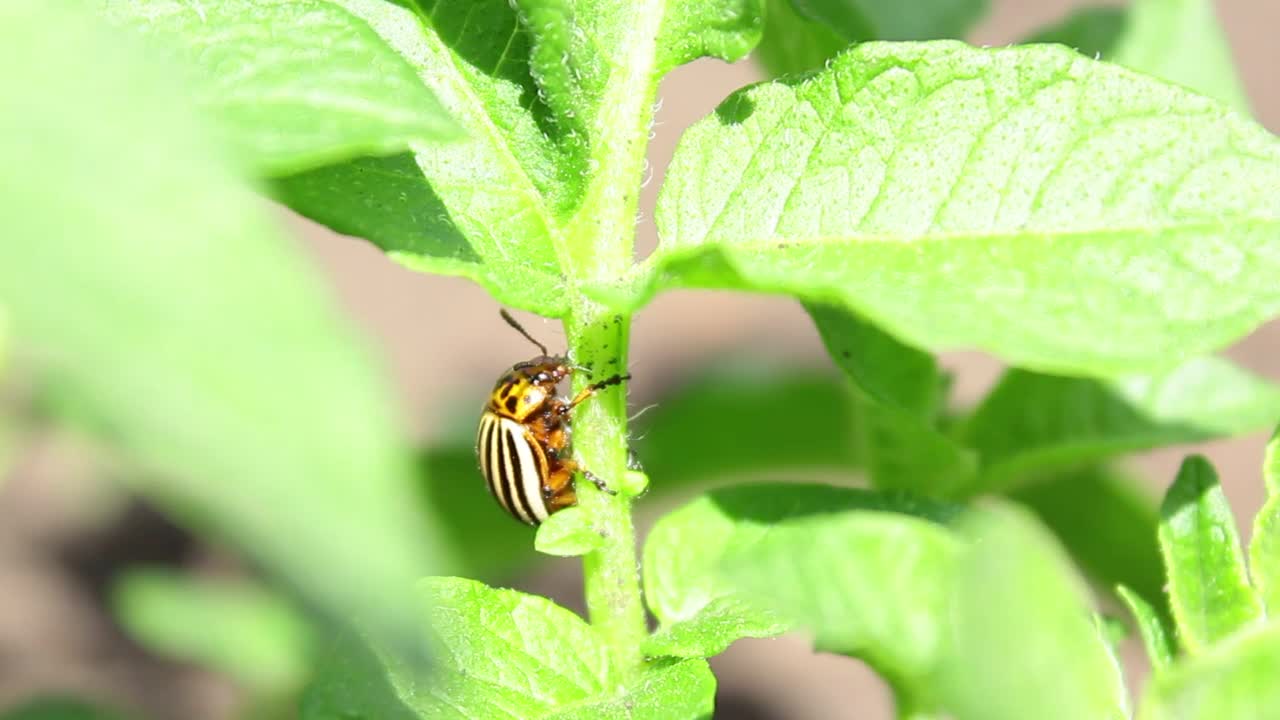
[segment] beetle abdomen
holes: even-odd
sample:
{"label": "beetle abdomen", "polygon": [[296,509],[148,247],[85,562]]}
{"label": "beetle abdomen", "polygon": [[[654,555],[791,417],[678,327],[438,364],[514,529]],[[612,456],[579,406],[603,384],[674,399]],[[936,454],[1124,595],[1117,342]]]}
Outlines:
{"label": "beetle abdomen", "polygon": [[487,411],[482,415],[476,442],[479,464],[491,493],[510,515],[527,524],[537,525],[550,515],[543,494],[543,489],[548,471],[547,461],[541,448],[531,441],[525,426],[513,420]]}

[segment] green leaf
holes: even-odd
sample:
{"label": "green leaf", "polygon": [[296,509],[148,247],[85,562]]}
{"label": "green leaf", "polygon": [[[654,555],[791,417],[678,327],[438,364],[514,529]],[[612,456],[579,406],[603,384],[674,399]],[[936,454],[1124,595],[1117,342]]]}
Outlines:
{"label": "green leaf", "polygon": [[1280,707],[1280,685],[1274,681],[1280,674],[1280,626],[1274,623],[1256,631],[1247,632],[1208,649],[1204,654],[1175,665],[1167,672],[1157,673],[1149,684],[1139,716],[1142,720],[1269,720],[1275,718]]}
{"label": "green leaf", "polygon": [[126,716],[76,699],[57,697],[46,697],[29,701],[0,714],[0,720],[125,720]]}
{"label": "green leaf", "polygon": [[1111,59],[1112,51],[1124,33],[1128,16],[1128,10],[1120,7],[1099,6],[1079,8],[1055,24],[1041,29],[1025,41],[1029,43],[1055,43],[1065,45],[1088,57]]}
{"label": "green leaf", "polygon": [[888,679],[897,693],[914,706],[928,706],[933,689],[929,677],[945,643],[947,601],[961,544],[955,534],[933,520],[877,508],[855,509],[848,504],[807,518],[787,518],[773,531],[747,549],[730,551],[723,562],[736,586],[775,611],[788,622],[813,633],[816,649],[859,657]]}
{"label": "green leaf", "polygon": [[1280,417],[1280,387],[1241,369],[1223,359],[1203,356],[1161,372],[1106,381],[1048,375],[1017,369],[1008,370],[960,430],[962,440],[981,454],[983,467],[977,490],[990,491],[1011,487],[1033,476],[1093,463],[1132,451],[1240,435],[1273,426]]}
{"label": "green leaf", "polygon": [[[759,0],[719,0],[713,3],[674,2],[602,3],[579,9],[570,3],[526,0],[514,8],[505,0],[456,3],[433,1],[394,3],[381,0],[334,0],[364,20],[411,63],[467,135],[466,141],[418,147],[415,170],[404,162],[343,164],[306,177],[286,180],[278,192],[281,199],[302,214],[346,232],[364,236],[414,270],[461,275],[475,280],[503,303],[559,318],[567,312],[568,288],[584,275],[610,272],[587,266],[595,252],[588,239],[605,195],[640,180],[639,150],[615,147],[614,139],[646,128],[657,80],[671,65],[705,53],[733,59],[748,51],[760,33]],[[406,194],[426,203],[413,217],[397,221],[380,217],[380,208],[406,208]],[[378,179],[390,175],[394,188],[380,186]],[[357,212],[335,212],[341,204]]]}
{"label": "green leaf", "polygon": [[1212,0],[1135,0],[1127,8],[1107,7],[1082,7],[1056,25],[1042,30],[1027,41],[1037,43],[1060,43],[1076,49],[1086,56],[1102,58],[1189,88],[1222,101],[1243,112],[1249,112],[1248,100],[1233,63],[1229,43],[1216,17]]}
{"label": "green leaf", "polygon": [[564,143],[565,130],[556,126],[529,71],[530,39],[506,0],[454,3],[434,1],[396,3],[385,0],[332,0],[364,21],[410,64],[466,135],[463,140],[418,147],[412,164],[405,158],[354,161],[279,182],[276,195],[297,212],[348,233],[361,235],[388,252],[392,258],[416,270],[473,278],[502,303],[558,316],[565,311],[565,279],[558,255],[561,238],[554,215],[581,193],[581,166]]}
{"label": "green leaf", "polygon": [[[746,56],[757,44],[763,31],[763,18],[765,11],[765,0],[646,0],[638,13],[663,13],[661,29],[657,39],[657,70],[660,75],[678,66],[702,57],[713,57],[729,62],[734,62]],[[639,6],[643,3],[623,3],[617,4]]]}
{"label": "green leaf", "polygon": [[858,389],[859,415],[866,418],[862,425],[862,443],[872,483],[878,489],[910,490],[927,495],[944,495],[968,483],[977,465],[974,456],[938,430],[937,423],[948,385],[933,356],[903,344],[873,324],[840,308],[818,304],[805,304],[830,355]]}
{"label": "green leaf", "polygon": [[1167,574],[1167,588],[1180,643],[1192,655],[1261,619],[1264,612],[1247,576],[1235,523],[1213,467],[1205,458],[1194,454],[1185,460],[1161,507],[1159,538]]}
{"label": "green leaf", "polygon": [[801,15],[827,24],[848,40],[929,40],[945,38],[963,38],[971,28],[987,11],[987,0],[911,0],[903,2],[881,2],[877,0],[792,0],[792,4]]}
{"label": "green leaf", "polygon": [[586,718],[680,719],[709,717],[715,684],[703,660],[651,663],[636,678],[626,678],[610,665],[608,650],[596,632],[574,614],[541,597],[492,588],[462,578],[431,578],[421,585],[425,611],[432,618],[441,660],[431,677],[414,675],[376,651],[340,648],[322,668],[303,702],[302,720],[350,718],[472,718],[520,720]]}
{"label": "green leaf", "polygon": [[299,690],[309,671],[311,631],[297,610],[279,596],[248,582],[196,578],[159,570],[133,570],[114,583],[112,602],[116,618],[135,640],[157,654],[201,665],[229,675],[242,685],[260,692],[283,694]]}
{"label": "green leaf", "polygon": [[1061,550],[1032,522],[1018,513],[1004,510],[975,514],[964,524],[970,543],[960,563],[957,584],[953,592],[950,633],[954,644],[939,674],[947,706],[957,720],[1024,720],[1032,717],[1045,720],[1128,719],[1128,702],[1120,670],[1087,608],[1084,585],[1072,572]]}
{"label": "green leaf", "polygon": [[[813,622],[820,647],[849,652],[883,663],[886,669],[907,671],[918,666],[936,639],[924,623],[925,609],[942,596],[932,591],[936,567],[948,551],[943,529],[933,524],[951,516],[947,507],[906,497],[816,484],[743,485],[714,491],[659,519],[645,543],[643,568],[648,605],[661,625],[644,649],[649,655],[712,656],[739,638],[775,636],[799,622]],[[771,572],[780,572],[789,551],[792,565],[783,576],[801,584],[792,588],[773,587],[767,594],[757,591]],[[820,536],[828,549],[839,540],[851,543],[839,551],[840,563],[832,565],[831,556],[812,549]],[[770,596],[795,615],[783,615],[764,600]],[[813,604],[850,592],[838,606]],[[730,567],[738,582],[722,574],[721,566]],[[826,607],[827,615],[817,618],[812,611]],[[739,581],[749,584],[748,590],[739,590]],[[836,583],[823,589],[822,582]]]}
{"label": "green leaf", "polygon": [[1280,143],[1253,123],[1198,95],[1054,46],[978,49],[951,42],[908,44],[866,43],[838,57],[827,70],[795,82],[762,84],[739,93],[685,133],[666,176],[655,214],[663,242],[630,285],[592,287],[593,294],[621,308],[636,307],[659,289],[686,287],[751,289],[842,305],[909,345],[933,349],[975,346],[1022,367],[1084,374],[1158,369],[1225,345],[1280,311],[1280,241]]}
{"label": "green leaf", "polygon": [[806,304],[805,308],[814,322],[828,353],[859,390],[877,404],[900,411],[930,424],[934,421],[945,398],[946,384],[933,356],[902,343],[873,324],[841,308],[817,304]]}
{"label": "green leaf", "polygon": [[603,121],[635,121],[612,113],[607,97],[611,87],[620,87],[617,76],[632,68],[652,68],[651,77],[640,81],[652,87],[669,69],[707,55],[732,62],[744,57],[760,38],[763,0],[694,0],[574,3],[567,0],[513,0],[523,26],[533,39],[530,67],[535,80],[561,125],[573,128],[584,153],[589,152]]}
{"label": "green leaf", "polygon": [[949,38],[962,39],[986,12],[988,0],[911,0],[899,3],[887,3],[876,0],[767,0],[765,30],[755,57],[772,78],[820,69],[840,52],[855,43],[876,40],[927,40]]}
{"label": "green leaf", "polygon": [[1116,593],[1129,610],[1140,635],[1149,661],[1153,670],[1158,672],[1166,668],[1172,663],[1173,653],[1172,643],[1160,614],[1139,594],[1120,584],[1116,589]]}
{"label": "green leaf", "polygon": [[1064,473],[1030,484],[1013,492],[1009,497],[1032,511],[1053,533],[1081,570],[1103,587],[1126,586],[1167,615],[1168,610],[1163,591],[1165,579],[1157,536],[1158,517],[1157,502],[1140,482],[1129,475],[1113,468],[1092,467]]}
{"label": "green leaf", "polygon": [[189,70],[192,77],[191,92],[202,111],[213,118],[220,133],[247,166],[264,175],[281,175],[366,155],[385,155],[407,150],[412,143],[456,137],[458,130],[409,64],[386,45],[365,23],[330,3],[317,0],[221,0],[216,3],[194,4],[172,0],[107,0],[101,11],[112,21],[149,35]]}
{"label": "green leaf", "polygon": [[1245,114],[1249,109],[1248,101],[1234,66],[1231,51],[1224,32],[1216,16],[1212,0],[1134,0],[1129,10],[1126,28],[1115,47],[1112,59],[1119,64],[1177,83],[1224,102]]}
{"label": "green leaf", "polygon": [[1092,616],[1097,634],[1104,642],[1115,663],[1119,666],[1119,659],[1118,654],[1120,645],[1128,636],[1128,630],[1123,621],[1116,617],[1095,612]]}
{"label": "green leaf", "polygon": [[702,373],[657,402],[655,408],[635,418],[635,447],[646,472],[653,478],[652,494],[664,493],[701,482],[744,475],[794,470],[819,470],[847,472],[861,466],[857,447],[852,443],[859,420],[844,382],[826,373],[772,369],[743,365],[724,365]]}
{"label": "green leaf", "polygon": [[360,340],[344,322],[293,243],[276,234],[265,209],[212,152],[198,112],[179,103],[180,84],[144,55],[124,47],[128,37],[109,33],[90,18],[61,11],[62,3],[21,2],[0,4],[0,154],[0,237],[0,300],[10,312],[14,335],[39,366],[109,425],[110,437],[141,470],[134,488],[187,522],[235,544],[324,609],[340,615],[377,613],[388,632],[405,638],[403,590],[428,567],[433,536],[411,499],[410,457],[393,418],[393,397]]}
{"label": "green leaf", "polygon": [[700,659],[688,659],[677,661],[656,661],[635,681],[627,686],[622,695],[565,709],[547,717],[555,720],[711,720],[715,694],[715,678],[706,662]]}
{"label": "green leaf", "polygon": [[393,157],[365,158],[297,174],[273,182],[272,191],[276,199],[340,233],[368,239],[401,264],[424,271],[462,276],[482,284],[499,281],[453,222],[439,197],[434,193],[411,154],[401,154]]}
{"label": "green leaf", "polygon": [[573,557],[585,555],[597,549],[601,544],[602,539],[581,507],[570,507],[559,511],[549,518],[538,528],[535,540],[535,550],[544,554],[563,557]]}
{"label": "green leaf", "polygon": [[831,58],[850,45],[850,41],[822,23],[813,21],[799,15],[792,6],[791,0],[767,0],[763,35],[753,57],[763,68],[768,76],[777,77],[819,69]]}
{"label": "green leaf", "polygon": [[905,490],[929,496],[953,496],[972,484],[977,468],[977,456],[932,425],[897,409],[865,401],[859,404],[863,430],[862,449],[872,484],[881,490]]}
{"label": "green leaf", "polygon": [[1250,572],[1253,584],[1268,612],[1272,615],[1280,614],[1280,428],[1267,445],[1263,470],[1268,497],[1262,508],[1255,517],[1249,550]]}

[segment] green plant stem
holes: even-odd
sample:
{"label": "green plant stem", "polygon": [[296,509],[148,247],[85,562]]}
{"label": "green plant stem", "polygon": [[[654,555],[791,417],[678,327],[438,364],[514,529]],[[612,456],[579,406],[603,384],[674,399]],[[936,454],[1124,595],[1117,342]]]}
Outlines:
{"label": "green plant stem", "polygon": [[631,268],[641,179],[654,111],[657,39],[666,10],[664,0],[638,0],[630,4],[632,15],[624,41],[617,54],[619,61],[601,99],[600,110],[590,130],[592,141],[591,159],[592,173],[581,207],[568,229],[573,264],[579,275],[602,281],[619,278]]}
{"label": "green plant stem", "polygon": [[[643,658],[639,648],[647,633],[636,555],[636,541],[628,497],[599,492],[591,482],[577,481],[579,502],[602,539],[600,548],[584,557],[584,587],[589,619],[611,648],[612,660],[625,679],[639,672]],[[573,420],[575,455],[580,462],[612,487],[620,487],[627,461],[627,418],[625,390],[616,386],[600,392],[595,398],[577,407]],[[565,324],[573,361],[591,370],[592,378],[577,372],[573,390],[577,392],[594,380],[625,371],[630,320],[590,304],[580,302]]]}
{"label": "green plant stem", "polygon": [[[665,12],[664,0],[639,0],[628,5],[631,15],[596,117],[590,129],[592,173],[579,209],[565,230],[570,277],[608,283],[624,276],[632,267],[639,189],[654,107],[657,39]],[[590,482],[577,482],[579,502],[602,539],[599,549],[584,557],[584,587],[589,620],[609,645],[613,663],[624,680],[637,674],[642,666],[641,644],[647,634],[629,497],[601,493]],[[583,465],[614,488],[622,486],[628,453],[625,386],[609,388],[574,411],[574,455]],[[630,318],[614,314],[583,296],[570,298],[571,311],[565,323],[572,361],[590,369],[593,379],[579,372],[573,381],[575,393],[593,381],[626,371]]]}

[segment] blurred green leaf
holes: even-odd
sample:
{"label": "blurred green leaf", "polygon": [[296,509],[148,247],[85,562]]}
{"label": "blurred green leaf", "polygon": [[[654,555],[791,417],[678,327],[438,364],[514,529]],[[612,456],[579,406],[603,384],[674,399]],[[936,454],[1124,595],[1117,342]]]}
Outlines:
{"label": "blurred green leaf", "polygon": [[1270,615],[1280,615],[1280,429],[1276,430],[1267,446],[1263,470],[1264,481],[1268,496],[1263,506],[1255,517],[1249,551],[1249,567],[1253,585]]}
{"label": "blurred green leaf", "polygon": [[1118,669],[1122,667],[1119,654],[1121,645],[1129,635],[1129,630],[1123,621],[1116,617],[1098,612],[1095,612],[1091,615],[1096,634],[1104,645],[1113,663]]}
{"label": "blurred green leaf", "polygon": [[458,548],[456,563],[457,570],[473,578],[495,581],[506,578],[519,569],[527,567],[537,558],[534,548],[535,530],[514,519],[499,506],[488,491],[477,464],[473,446],[430,449],[421,455],[419,488],[422,504],[437,511],[439,531],[450,547]]}
{"label": "blurred green leaf", "polygon": [[896,409],[882,406],[870,401],[857,402],[863,430],[862,443],[869,475],[874,486],[882,490],[903,490],[936,497],[954,496],[970,485],[977,470],[977,455],[971,450],[962,446],[933,426]]}
{"label": "blurred green leaf", "polygon": [[877,40],[902,40],[963,39],[987,10],[988,0],[907,0],[890,4],[874,0],[767,0],[764,33],[754,56],[771,78],[818,70],[839,53],[855,43]]}
{"label": "blurred green leaf", "polygon": [[1033,43],[1060,43],[1076,49],[1083,55],[1105,59],[1186,87],[1224,102],[1245,113],[1249,110],[1247,97],[1233,63],[1230,46],[1216,15],[1212,0],[1134,0],[1126,7],[1082,7],[1055,25],[1041,30],[1026,41]]}
{"label": "blurred green leaf", "polygon": [[1055,24],[1041,29],[1024,42],[1031,43],[1055,43],[1065,45],[1088,57],[1111,60],[1112,51],[1124,33],[1129,11],[1123,7],[1098,6],[1078,8]]}
{"label": "blurred green leaf", "polygon": [[987,0],[905,0],[901,2],[883,2],[879,0],[792,0],[792,4],[800,15],[826,24],[849,40],[927,40],[949,38],[962,39],[987,10]]}
{"label": "blurred green leaf", "polygon": [[837,307],[809,303],[805,305],[831,358],[844,371],[859,393],[859,415],[864,418],[861,442],[872,484],[879,489],[908,490],[931,496],[946,495],[968,483],[976,469],[976,457],[937,428],[941,410],[945,404],[948,381],[939,370],[934,356],[903,344],[868,321]]}
{"label": "blurred green leaf", "polygon": [[1249,113],[1249,103],[1236,71],[1225,33],[1217,18],[1212,0],[1133,0],[1128,12],[1126,27],[1109,59],[1136,70],[1177,83],[1224,102],[1243,113]]}
{"label": "blurred green leaf", "polygon": [[800,16],[795,10],[790,0],[767,0],[763,35],[753,57],[763,68],[769,77],[792,75],[821,68],[829,60],[852,43],[824,24]]}
{"label": "blurred green leaf", "polygon": [[1166,668],[1172,663],[1173,647],[1163,620],[1154,608],[1139,594],[1125,586],[1119,584],[1116,588],[1116,593],[1129,610],[1141,638],[1153,671],[1159,671]]}
{"label": "blurred green leaf", "polygon": [[1280,716],[1280,684],[1275,681],[1280,675],[1280,625],[1272,623],[1262,628],[1245,632],[1207,649],[1204,654],[1189,658],[1154,676],[1147,689],[1139,716],[1142,720],[1273,720]]}
{"label": "blurred green leaf", "polygon": [[[723,563],[737,588],[760,600],[789,622],[813,634],[816,649],[862,658],[890,682],[901,703],[919,710],[934,705],[934,689],[929,677],[945,644],[946,609],[960,546],[956,535],[930,518],[876,508],[874,501],[867,510],[837,506],[832,512],[794,519],[784,518],[778,527],[746,550],[730,549]],[[906,510],[918,510],[907,503]]]}
{"label": "blurred green leaf", "polygon": [[1013,492],[1011,499],[1029,508],[1054,534],[1078,566],[1101,586],[1107,588],[1123,584],[1167,614],[1168,610],[1163,588],[1165,579],[1157,536],[1158,518],[1158,500],[1128,474],[1112,468],[1093,467],[1064,473],[1030,484]]}
{"label": "blurred green leaf", "polygon": [[[899,495],[818,485],[772,484],[739,486],[713,491],[657,521],[645,544],[643,569],[648,605],[661,625],[644,649],[651,655],[712,656],[739,638],[775,636],[798,623],[811,623],[820,647],[859,655],[898,675],[917,670],[936,639],[928,627],[927,608],[943,597],[935,591],[936,572],[949,551],[944,530],[935,523],[952,515],[948,507]],[[825,554],[839,543],[848,541],[835,555]],[[724,575],[721,567],[730,568],[736,580]]]}
{"label": "blurred green leaf", "polygon": [[1248,579],[1235,522],[1211,464],[1203,456],[1193,455],[1184,461],[1161,506],[1161,520],[1158,534],[1167,574],[1167,589],[1180,643],[1190,654],[1198,653],[1245,627],[1261,620],[1265,613]]}
{"label": "blurred green leaf", "polygon": [[574,614],[541,597],[490,588],[474,581],[458,578],[431,578],[422,584],[423,609],[433,620],[432,632],[438,637],[441,661],[431,677],[413,675],[380,653],[341,648],[323,666],[302,704],[302,720],[333,720],[356,718],[447,720],[453,718],[576,720],[678,720],[710,717],[715,683],[704,661],[654,662],[632,679],[610,666],[609,652],[595,631]]}
{"label": "blurred green leaf", "polygon": [[931,424],[937,417],[945,396],[946,384],[932,355],[902,343],[867,320],[838,307],[806,303],[805,308],[813,321],[829,355],[859,390],[871,400],[883,406],[897,410]]}
{"label": "blurred green leaf", "polygon": [[333,4],[316,0],[228,0],[199,4],[170,0],[106,0],[101,11],[112,21],[151,36],[189,68],[193,81],[190,92],[203,112],[214,118],[218,131],[246,165],[265,175],[281,175],[366,155],[386,155],[407,150],[411,143],[457,137],[458,131],[429,89],[419,80],[413,68],[362,21]]}
{"label": "blurred green leaf", "polygon": [[651,493],[663,493],[714,479],[769,472],[818,469],[847,472],[860,467],[859,449],[853,444],[858,420],[845,382],[829,373],[741,366],[723,366],[704,373],[659,399],[655,407],[636,418],[634,446],[647,474],[653,479]]}
{"label": "blurred green leaf", "polygon": [[829,68],[800,80],[760,84],[737,93],[684,134],[666,176],[655,213],[662,242],[629,283],[588,288],[614,307],[636,308],[659,290],[681,287],[738,289],[790,294],[811,301],[842,305],[910,346],[933,349],[968,347],[986,350],[1017,366],[1077,374],[1105,375],[1162,369],[1229,343],[1280,311],[1280,260],[1273,252],[1280,229],[1280,145],[1270,133],[1213,101],[1159,81],[1052,46],[982,49],[940,40],[927,43],[866,43],[838,57]]}
{"label": "blurred green leaf", "polygon": [[1244,434],[1273,426],[1280,417],[1280,386],[1247,372],[1220,358],[1203,356],[1165,371],[1104,381],[1041,374],[1019,369],[1009,369],[960,430],[960,438],[980,453],[983,466],[976,490],[987,492],[1008,488],[1032,476],[1090,464],[1132,451]]}
{"label": "blurred green leaf", "polygon": [[1004,509],[973,514],[964,525],[969,544],[959,567],[957,587],[953,590],[950,635],[954,644],[939,673],[947,707],[957,720],[1065,720],[1129,718],[1128,701],[1120,670],[1088,610],[1084,585],[1072,572],[1065,556],[1041,528],[1020,513]]}
{"label": "blurred green leaf", "polygon": [[244,686],[263,693],[286,694],[300,689],[307,675],[311,658],[311,629],[296,608],[267,589],[242,580],[234,581],[199,578],[163,570],[133,570],[124,575],[113,587],[112,605],[117,619],[135,640],[155,653],[197,664],[228,675]]}
{"label": "blurred green leaf", "polygon": [[46,697],[25,702],[17,706],[0,713],[0,720],[124,720],[127,716],[80,700],[58,697]]}
{"label": "blurred green leaf", "polygon": [[433,537],[411,499],[410,459],[393,418],[392,392],[295,247],[275,232],[264,208],[212,152],[197,111],[180,104],[181,88],[159,65],[122,46],[128,38],[97,28],[89,18],[62,11],[63,2],[0,3],[0,236],[0,298],[11,312],[14,336],[37,363],[111,424],[111,438],[148,472],[137,473],[136,489],[191,523],[235,544],[326,609],[340,615],[377,611],[389,632],[405,638],[404,591],[428,564]]}

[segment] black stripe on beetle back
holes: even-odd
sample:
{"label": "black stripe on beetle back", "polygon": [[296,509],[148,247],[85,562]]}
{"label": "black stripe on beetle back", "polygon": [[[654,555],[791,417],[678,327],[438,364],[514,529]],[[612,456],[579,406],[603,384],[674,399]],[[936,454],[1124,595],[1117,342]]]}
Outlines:
{"label": "black stripe on beetle back", "polygon": [[497,480],[500,469],[495,463],[495,434],[498,429],[498,422],[494,416],[486,415],[484,422],[481,445],[482,468],[489,491],[496,500],[506,508],[506,503],[502,496]]}
{"label": "black stripe on beetle back", "polygon": [[513,500],[511,480],[512,473],[511,466],[511,460],[505,452],[505,441],[508,431],[501,419],[495,418],[493,422],[494,427],[491,445],[494,459],[492,468],[493,474],[492,483],[495,487],[495,495],[501,504],[507,512],[523,522],[528,521],[520,515]]}
{"label": "black stripe on beetle back", "polygon": [[524,467],[519,455],[517,445],[517,439],[512,429],[508,427],[505,433],[506,444],[512,472],[507,476],[507,481],[510,486],[511,493],[519,503],[521,509],[529,522],[536,523],[537,517],[530,501],[525,492],[523,478]]}

